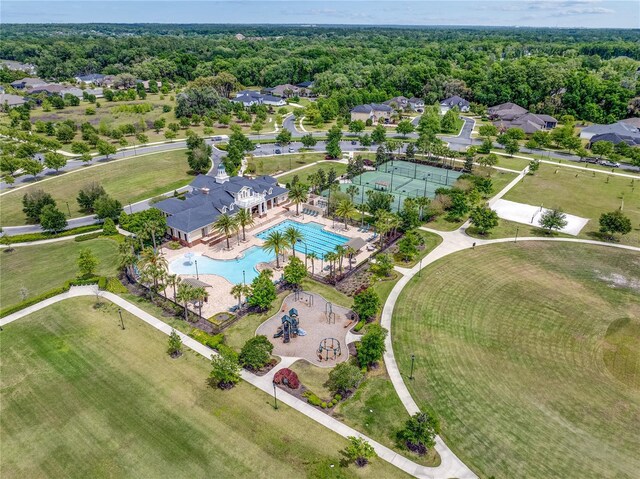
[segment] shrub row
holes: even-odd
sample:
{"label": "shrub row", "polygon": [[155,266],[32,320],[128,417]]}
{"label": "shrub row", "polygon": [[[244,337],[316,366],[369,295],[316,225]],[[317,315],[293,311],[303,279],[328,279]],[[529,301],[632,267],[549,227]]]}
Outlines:
{"label": "shrub row", "polygon": [[51,239],[65,237],[90,232],[97,231],[102,229],[102,225],[98,224],[90,225],[70,229],[59,233],[54,234],[42,232],[21,234],[20,235],[8,236],[10,244],[26,242],[30,242]]}
{"label": "shrub row", "polygon": [[190,331],[188,335],[192,338],[204,345],[214,349],[218,348],[222,343],[224,339],[224,334],[211,335],[201,330],[195,328]]}
{"label": "shrub row", "polygon": [[4,317],[57,295],[69,291],[71,286],[80,286],[99,283],[102,278],[92,277],[94,278],[70,280],[66,282],[60,287],[52,289],[41,294],[27,299],[14,305],[4,308],[0,312],[0,317]]}
{"label": "shrub row", "polygon": [[79,242],[81,242],[89,240],[98,238],[103,235],[101,231],[97,231],[92,233],[80,235],[75,238],[74,241]]}
{"label": "shrub row", "polygon": [[318,407],[325,409],[334,407],[338,402],[342,400],[342,396],[339,394],[335,394],[331,400],[327,402],[323,400],[310,390],[308,390],[303,393],[303,397],[307,399],[307,402],[312,405]]}

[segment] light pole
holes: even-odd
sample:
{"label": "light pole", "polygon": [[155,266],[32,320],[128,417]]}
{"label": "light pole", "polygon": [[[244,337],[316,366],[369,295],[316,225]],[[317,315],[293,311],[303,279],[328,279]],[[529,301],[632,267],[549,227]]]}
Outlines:
{"label": "light pole", "polygon": [[196,279],[199,279],[199,275],[198,271],[197,260],[194,260],[196,272]]}
{"label": "light pole", "polygon": [[243,277],[243,285],[247,284],[246,283],[246,281],[245,270],[242,271]]}
{"label": "light pole", "polygon": [[519,229],[519,227],[516,227],[516,232],[514,240],[514,243],[517,242],[518,235]]}
{"label": "light pole", "polygon": [[419,267],[418,276],[421,277],[422,265],[422,259],[424,258],[420,258],[419,265]]}
{"label": "light pole", "polygon": [[274,380],[272,383],[273,384],[274,396],[274,407],[277,411],[278,407],[276,391],[277,388],[276,383]]}
{"label": "light pole", "polygon": [[69,205],[68,201],[65,201],[66,205],[68,209],[69,218],[70,216],[71,218],[71,214]]}
{"label": "light pole", "polygon": [[119,318],[120,316],[121,328],[123,330],[125,330],[125,327],[123,321],[122,313],[121,308],[118,308]]}
{"label": "light pole", "polygon": [[413,378],[414,364],[415,360],[415,356],[413,353],[411,356],[411,370],[409,379],[411,380],[415,379]]}

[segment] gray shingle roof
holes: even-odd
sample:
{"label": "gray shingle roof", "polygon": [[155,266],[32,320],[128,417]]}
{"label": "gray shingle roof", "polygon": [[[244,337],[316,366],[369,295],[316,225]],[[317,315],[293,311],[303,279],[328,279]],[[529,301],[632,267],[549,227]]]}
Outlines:
{"label": "gray shingle roof", "polygon": [[621,135],[640,136],[640,131],[631,124],[624,122],[616,122],[616,123],[605,125],[593,125],[586,127],[582,129],[581,133],[591,133],[595,135],[601,135],[605,134],[610,133]]}
{"label": "gray shingle roof", "polygon": [[452,107],[450,108],[456,107],[463,108],[461,107],[466,107],[470,106],[470,103],[466,100],[456,95],[441,101],[439,105],[445,106]]}

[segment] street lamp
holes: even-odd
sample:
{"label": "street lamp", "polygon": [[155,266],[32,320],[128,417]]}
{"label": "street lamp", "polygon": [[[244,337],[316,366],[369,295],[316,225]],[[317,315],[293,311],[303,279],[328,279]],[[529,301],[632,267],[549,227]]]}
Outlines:
{"label": "street lamp", "polygon": [[120,319],[121,325],[121,329],[124,330],[125,328],[123,321],[122,312],[121,308],[118,308],[118,311]]}
{"label": "street lamp", "polygon": [[277,398],[276,392],[276,388],[277,389],[275,380],[271,383],[273,384],[274,396],[274,407],[277,411],[278,407]]}
{"label": "street lamp", "polygon": [[246,284],[245,270],[242,271],[243,277],[243,285]]}
{"label": "street lamp", "polygon": [[197,260],[194,260],[196,272],[196,279],[199,279],[199,275],[198,271]]}
{"label": "street lamp", "polygon": [[518,235],[519,229],[519,227],[516,227],[516,232],[514,240],[514,243],[517,242]]}
{"label": "street lamp", "polygon": [[415,356],[413,353],[411,356],[411,371],[409,379],[411,380],[415,379],[413,378],[414,364],[415,360]]}
{"label": "street lamp", "polygon": [[70,209],[68,201],[65,201],[66,205],[68,209],[69,218],[71,215]]}
{"label": "street lamp", "polygon": [[422,259],[424,258],[420,258],[419,265],[419,267],[418,276],[421,277],[422,265]]}

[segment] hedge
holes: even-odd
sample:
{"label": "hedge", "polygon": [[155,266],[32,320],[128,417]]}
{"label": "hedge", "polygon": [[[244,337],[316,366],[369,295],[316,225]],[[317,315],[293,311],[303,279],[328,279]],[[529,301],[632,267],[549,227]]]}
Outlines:
{"label": "hedge", "polygon": [[81,242],[101,237],[103,235],[101,231],[97,231],[97,232],[90,233],[81,235],[74,238],[74,241],[79,242]]}
{"label": "hedge", "polygon": [[90,225],[70,229],[56,234],[52,234],[43,232],[22,234],[6,237],[9,238],[10,244],[37,241],[58,238],[76,235],[78,234],[102,230],[102,225],[98,224]]}
{"label": "hedge", "polygon": [[192,338],[204,345],[209,347],[215,349],[223,342],[224,336],[223,334],[211,335],[205,332],[198,329],[192,329],[188,335]]}
{"label": "hedge", "polygon": [[64,283],[62,286],[52,289],[41,294],[27,299],[14,305],[4,308],[0,312],[0,318],[9,315],[57,295],[69,291],[71,286],[81,286],[99,283],[104,278],[106,283],[106,278],[102,277],[92,277],[94,278],[70,280]]}

